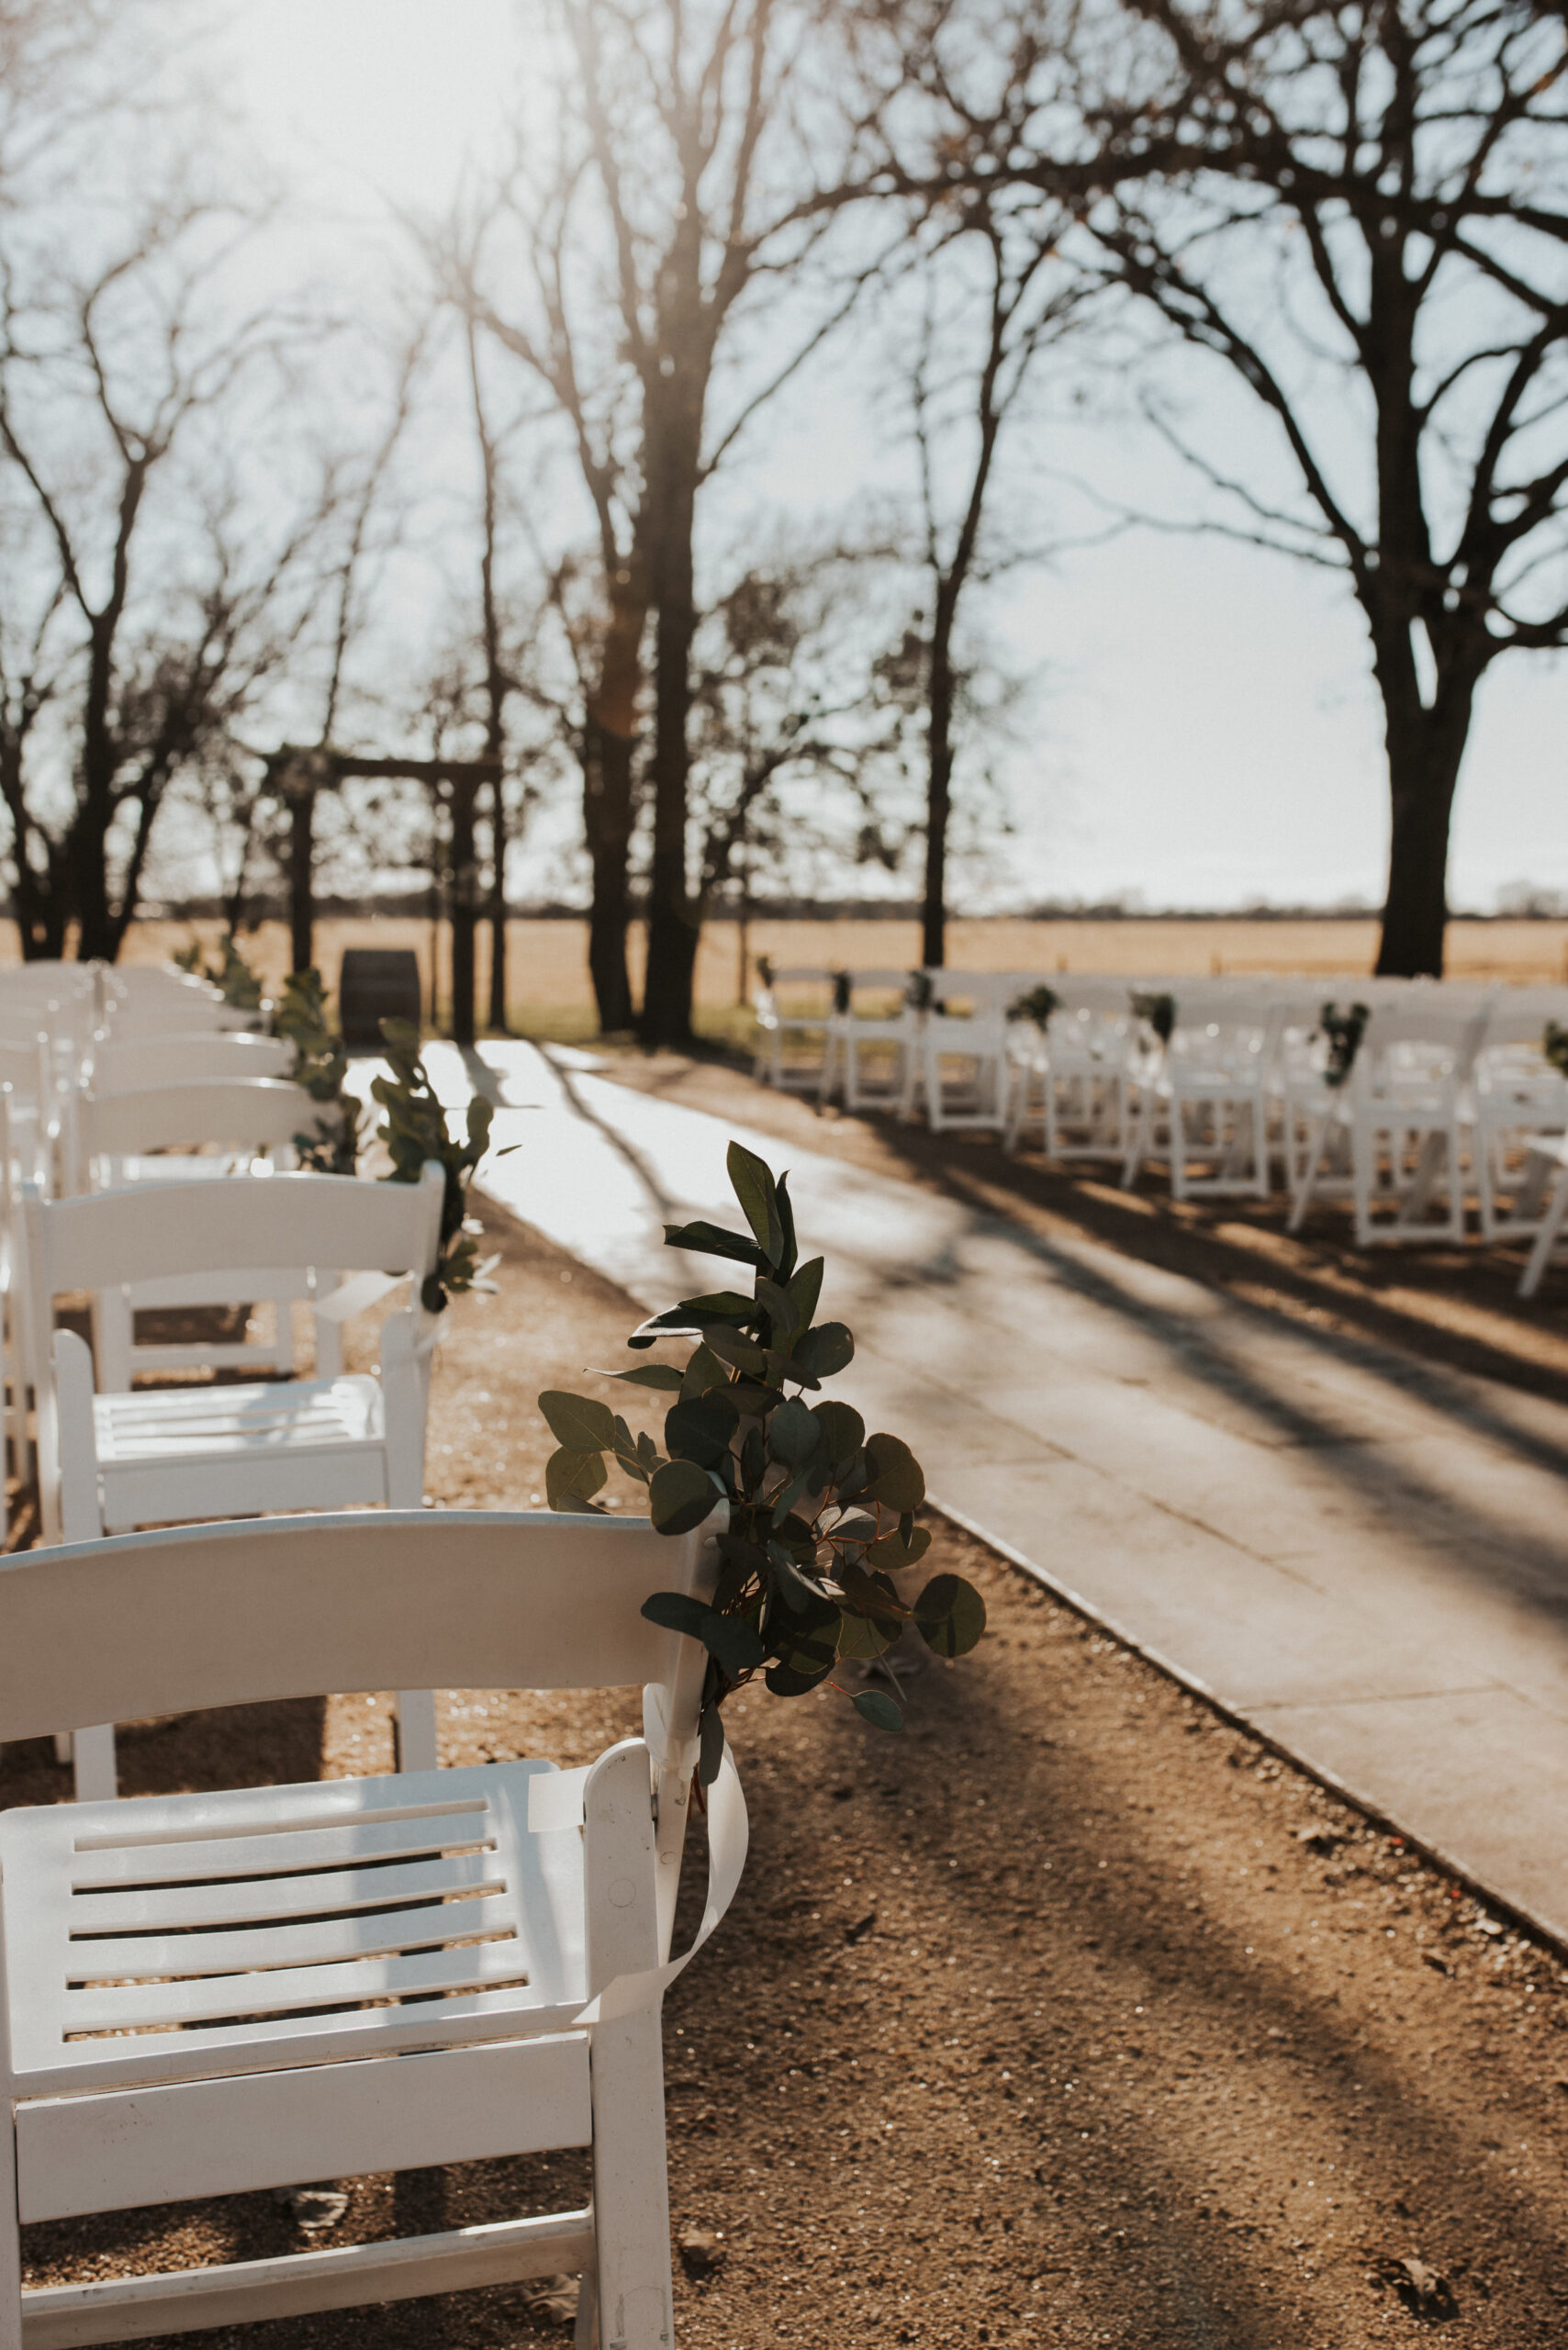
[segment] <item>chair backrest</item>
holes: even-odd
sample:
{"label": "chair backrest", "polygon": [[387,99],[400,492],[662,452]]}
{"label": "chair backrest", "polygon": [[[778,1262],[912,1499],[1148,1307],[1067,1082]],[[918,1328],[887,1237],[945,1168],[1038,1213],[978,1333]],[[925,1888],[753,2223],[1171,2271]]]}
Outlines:
{"label": "chair backrest", "polygon": [[606,1687],[650,1684],[664,1694],[662,1718],[669,1745],[679,1749],[694,1738],[707,1654],[696,1641],[650,1624],[639,1611],[656,1591],[711,1595],[718,1566],[709,1527],[676,1539],[656,1534],[648,1521],[585,1515],[449,1510],[330,1514],[233,1521],[39,1549],[0,1561],[0,1740],[49,1735],[64,1723],[130,1719],[235,1704],[396,1687]]}
{"label": "chair backrest", "polygon": [[44,1087],[45,1062],[43,1057],[44,1047],[36,1035],[30,1041],[0,1040],[0,1083],[10,1087],[15,1095],[35,1102],[39,1099]]}
{"label": "chair backrest", "polygon": [[291,1076],[297,1057],[295,1046],[286,1039],[207,1031],[119,1037],[112,1031],[95,1042],[91,1080],[98,1095],[202,1080],[283,1078]]}
{"label": "chair backrest", "polygon": [[298,1134],[311,1134],[321,1109],[304,1088],[268,1078],[251,1080],[183,1082],[84,1097],[79,1103],[79,1144],[83,1158],[121,1158],[151,1151],[207,1147],[263,1149],[291,1144]]}
{"label": "chair backrest", "polygon": [[431,1160],[416,1186],[316,1174],[257,1174],[200,1184],[147,1184],[47,1203],[29,1185],[22,1201],[28,1316],[37,1352],[47,1348],[53,1298],[66,1292],[96,1291],[176,1275],[246,1270],[292,1270],[306,1267],[412,1274],[421,1280],[435,1269],[445,1172]]}
{"label": "chair backrest", "polygon": [[1414,994],[1404,1002],[1373,1005],[1354,1064],[1356,1086],[1363,1090],[1376,1082],[1379,1074],[1401,1047],[1426,1048],[1447,1080],[1459,1084],[1469,1077],[1483,1042],[1490,1014],[1490,1001],[1462,1002],[1438,995],[1434,982],[1434,1000],[1428,1002]]}

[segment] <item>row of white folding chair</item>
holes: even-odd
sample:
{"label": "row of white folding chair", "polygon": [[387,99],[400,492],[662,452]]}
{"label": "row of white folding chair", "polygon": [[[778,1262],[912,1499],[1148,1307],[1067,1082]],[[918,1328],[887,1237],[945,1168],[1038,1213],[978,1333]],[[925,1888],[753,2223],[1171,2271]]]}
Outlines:
{"label": "row of white folding chair", "polygon": [[[711,1527],[672,1540],[644,1523],[571,1516],[414,1512],[209,1526],[28,1553],[0,1563],[0,1740],[38,1737],[73,1711],[129,1718],[387,1686],[428,1672],[453,1686],[598,1689],[643,1684],[644,1731],[574,1772],[535,1759],[444,1772],[19,1810],[0,1818],[0,2346],[114,2341],[397,2300],[558,2272],[581,2273],[578,2350],[668,2350],[673,2339],[660,1996],[686,1961],[669,1956],[707,1656],[697,1643],[648,1623],[641,1607],[655,1591],[710,1595],[718,1569]],[[334,2177],[526,2154],[558,2146],[592,2149],[592,2199],[586,2208],[327,2250],[24,2290],[19,2226]],[[745,1802],[728,1753],[708,1795],[709,1900],[694,1951],[722,1917],[745,1863]]]}
{"label": "row of white folding chair", "polygon": [[[356,1505],[416,1506],[421,1502],[430,1363],[437,1326],[420,1302],[420,1287],[436,1263],[445,1178],[433,1160],[416,1187],[316,1175],[241,1176],[202,1185],[148,1185],[48,1203],[28,1186],[17,1226],[23,1369],[35,1395],[40,1509],[46,1542],[70,1541],[142,1526],[216,1516]],[[413,1300],[382,1325],[379,1378],[336,1374],[303,1381],[140,1390],[112,1386],[78,1334],[53,1328],[57,1298],[165,1283],[175,1296],[238,1278],[248,1283],[297,1277],[312,1285],[319,1326],[384,1297],[402,1278],[413,1281]],[[410,1768],[434,1762],[434,1699],[419,1690],[399,1698],[400,1754]],[[76,1739],[78,1792],[113,1793],[113,1730],[106,1726]]]}

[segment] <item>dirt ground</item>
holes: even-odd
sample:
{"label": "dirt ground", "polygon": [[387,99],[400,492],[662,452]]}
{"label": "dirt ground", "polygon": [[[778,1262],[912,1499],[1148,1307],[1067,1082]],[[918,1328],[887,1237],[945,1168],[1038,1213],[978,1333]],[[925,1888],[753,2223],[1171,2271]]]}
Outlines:
{"label": "dirt ground", "polygon": [[[736,1705],[731,1728],[752,1814],[752,1855],[734,1908],[666,2005],[675,2235],[703,2237],[677,2264],[677,2333],[686,2350],[764,2350],[764,2345],[1112,2344],[1125,2350],[1355,2350],[1431,2325],[1456,2344],[1511,2350],[1568,2339],[1568,1969],[1372,1825],[940,1520],[931,1564],[961,1569],[986,1591],[991,1629],[975,1656],[917,1676],[905,1736],[879,1735],[834,1695]],[[436,1377],[428,1478],[439,1502],[517,1505],[538,1501],[549,1442],[533,1395],[620,1362],[637,1310],[608,1284],[490,1210],[500,1294],[457,1304]],[[345,2242],[566,2204],[585,2190],[583,2158],[570,2155],[353,2181],[342,2219],[308,2232],[268,2194],[28,2230],[35,2281]],[[391,1750],[385,1695],[132,1726],[120,1747],[127,1793],[384,1769]],[[234,2331],[210,2339],[289,2350],[561,2344],[565,2307],[533,2286]],[[582,1761],[633,1725],[636,1699],[460,1691],[444,1699],[445,1760],[537,1752]],[[61,1800],[66,1781],[43,1743],[5,1751],[0,1802]]]}

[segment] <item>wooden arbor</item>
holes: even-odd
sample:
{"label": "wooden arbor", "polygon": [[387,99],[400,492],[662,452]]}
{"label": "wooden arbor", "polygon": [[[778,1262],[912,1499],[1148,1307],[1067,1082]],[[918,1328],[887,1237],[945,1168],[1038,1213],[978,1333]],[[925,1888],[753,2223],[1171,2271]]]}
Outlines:
{"label": "wooden arbor", "polygon": [[502,818],[503,764],[497,755],[467,759],[365,756],[324,749],[300,750],[286,744],[268,761],[269,782],[290,809],[289,885],[293,969],[301,971],[314,964],[314,827],[317,796],[352,778],[420,781],[449,811],[450,839],[444,875],[452,938],[452,1021],[454,1040],[472,1044],[476,1035],[476,934],[482,912],[476,837],[480,787],[489,786],[495,879],[491,895],[492,945],[491,1016],[505,1004],[504,824]]}

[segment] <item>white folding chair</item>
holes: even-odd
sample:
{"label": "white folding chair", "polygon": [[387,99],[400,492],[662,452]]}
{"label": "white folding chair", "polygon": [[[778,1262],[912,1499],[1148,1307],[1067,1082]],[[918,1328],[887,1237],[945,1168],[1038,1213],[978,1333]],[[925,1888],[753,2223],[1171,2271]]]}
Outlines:
{"label": "white folding chair", "polygon": [[1070,1002],[1058,1003],[1044,1028],[1026,1019],[1010,1024],[1010,1100],[1005,1147],[1015,1150],[1032,1121],[1038,1121],[1040,1144],[1046,1157],[1053,1160],[1123,1160],[1128,1147],[1131,1113],[1133,1029],[1126,1011],[1118,1012]]}
{"label": "white folding chair", "polygon": [[211,983],[171,968],[148,966],[96,967],[97,1026],[110,1028],[122,1036],[201,1031],[246,1031],[261,1027],[263,1014],[230,1004]]}
{"label": "white folding chair", "polygon": [[835,978],[832,971],[812,968],[774,969],[755,993],[753,1007],[758,1032],[753,1053],[753,1076],[756,1081],[783,1090],[819,1093],[823,1075],[826,1026]]}
{"label": "white folding chair", "polygon": [[[40,1509],[46,1542],[74,1541],[129,1528],[209,1517],[363,1505],[417,1507],[422,1497],[430,1357],[438,1326],[419,1302],[420,1284],[435,1265],[445,1172],[431,1161],[418,1186],[299,1174],[242,1177],[198,1187],[150,1185],[49,1203],[27,1191],[20,1223],[28,1351],[36,1399]],[[319,1324],[343,1317],[411,1276],[415,1297],[382,1326],[379,1375],[95,1393],[92,1351],[73,1331],[50,1332],[54,1297],[138,1282],[194,1281],[242,1269],[245,1282],[299,1268],[332,1268],[315,1304]],[[406,1768],[434,1762],[434,1704],[430,1690],[412,1686],[399,1695],[399,1756]],[[98,1726],[76,1737],[77,1790],[85,1796],[114,1792],[113,1729]],[[366,1273],[326,1293],[336,1274],[363,1268]]]}
{"label": "white folding chair", "polygon": [[910,1057],[919,1032],[919,1019],[907,1002],[908,974],[902,970],[877,969],[839,974],[834,986],[845,998],[828,1015],[818,1100],[823,1107],[840,1096],[847,1112],[898,1106],[903,1098]]}
{"label": "white folding chair", "polygon": [[1005,1006],[1032,983],[1029,975],[959,972],[940,968],[928,971],[931,999],[909,1057],[902,1114],[912,1117],[922,1103],[930,1131],[980,1128],[1003,1132],[1008,1119],[1008,1042]]}
{"label": "white folding chair", "polygon": [[1336,1140],[1348,1149],[1357,1247],[1419,1245],[1439,1238],[1462,1243],[1465,1237],[1465,1174],[1473,1110],[1469,1087],[1490,1013],[1487,1000],[1455,1002],[1412,989],[1405,1000],[1374,1004],[1347,1082],[1326,1095],[1315,1115],[1289,1224],[1298,1230],[1325,1171],[1333,1167]]}
{"label": "white folding chair", "polygon": [[1551,1169],[1548,1157],[1531,1146],[1542,1132],[1560,1134],[1568,1126],[1568,1079],[1544,1058],[1543,1043],[1547,1018],[1562,1021],[1568,1003],[1562,990],[1554,991],[1542,1002],[1535,990],[1509,990],[1493,1003],[1475,1066],[1473,1087],[1473,1158],[1483,1240],[1489,1245],[1518,1238],[1534,1239],[1545,1213]]}
{"label": "white folding chair", "polygon": [[[12,1811],[0,1815],[0,2350],[100,2343],[371,2304],[559,2272],[582,2273],[578,2350],[669,2350],[673,2340],[660,1997],[688,1958],[668,1959],[706,1653],[639,1614],[655,1591],[711,1592],[717,1561],[702,1533],[664,1539],[645,1523],[573,1516],[417,1512],[209,1526],[22,1554],[0,1563],[0,1740],[39,1737],[73,1712],[128,1717],[386,1686],[431,1671],[452,1686],[644,1687],[644,1732],[569,1773],[535,1759],[442,1772]],[[577,2210],[263,2259],[23,2289],[18,2224],[372,2173],[515,2155],[554,2147],[592,2148],[592,2200]],[[707,1795],[710,1903],[693,1951],[720,1921],[745,1863],[745,1808],[729,1755]]]}
{"label": "white folding chair", "polygon": [[[76,1106],[78,1161],[88,1189],[110,1190],[129,1184],[221,1180],[265,1166],[277,1172],[295,1167],[297,1136],[312,1135],[319,1108],[304,1089],[273,1079],[175,1084],[83,1098]],[[291,1304],[314,1295],[314,1282],[302,1271],[252,1281],[237,1267],[216,1276],[181,1275],[167,1282],[122,1283],[100,1292],[95,1302],[94,1337],[99,1386],[112,1390],[129,1388],[134,1373],[196,1368],[250,1370],[258,1375],[290,1371],[297,1366]],[[133,1324],[136,1313],[180,1307],[266,1305],[274,1325],[270,1337],[136,1343]]]}

